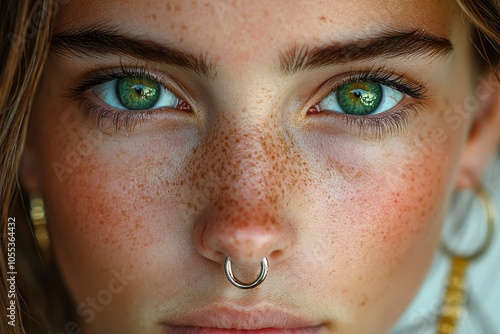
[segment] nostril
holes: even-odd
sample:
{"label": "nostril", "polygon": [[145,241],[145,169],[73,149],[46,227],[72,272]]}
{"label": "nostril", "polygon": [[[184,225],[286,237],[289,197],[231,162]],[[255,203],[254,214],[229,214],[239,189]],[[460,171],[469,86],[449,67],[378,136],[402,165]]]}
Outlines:
{"label": "nostril", "polygon": [[214,254],[215,255],[213,259],[215,262],[219,263],[223,263],[226,258],[227,257],[225,253],[221,251],[215,251]]}
{"label": "nostril", "polygon": [[[210,212],[200,217],[201,221],[195,227],[193,235],[195,245],[199,253],[205,257],[219,264],[223,264],[226,257],[230,257],[233,263],[238,269],[247,270],[258,267],[264,257],[272,263],[281,262],[288,257],[293,249],[295,235],[291,225],[284,218],[278,219],[260,206],[241,216],[227,216],[216,210]],[[230,210],[227,206],[224,210]]]}
{"label": "nostril", "polygon": [[276,250],[272,252],[268,257],[269,259],[276,260],[282,258],[283,254],[284,254],[283,250]]}

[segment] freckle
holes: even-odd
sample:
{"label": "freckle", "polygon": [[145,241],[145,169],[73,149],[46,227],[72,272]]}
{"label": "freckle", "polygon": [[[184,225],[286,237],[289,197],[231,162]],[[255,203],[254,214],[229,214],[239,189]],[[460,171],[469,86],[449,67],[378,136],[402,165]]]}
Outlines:
{"label": "freckle", "polygon": [[182,6],[179,4],[175,4],[174,6],[174,10],[177,12],[181,11],[182,10]]}
{"label": "freckle", "polygon": [[326,21],[326,17],[325,16],[321,16],[319,19],[320,21],[325,22]]}

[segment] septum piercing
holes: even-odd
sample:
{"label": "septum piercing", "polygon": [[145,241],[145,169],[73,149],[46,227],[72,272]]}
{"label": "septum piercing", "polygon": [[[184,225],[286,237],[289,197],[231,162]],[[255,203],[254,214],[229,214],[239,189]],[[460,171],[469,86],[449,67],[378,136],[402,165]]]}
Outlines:
{"label": "septum piercing", "polygon": [[235,278],[232,271],[232,265],[230,257],[226,257],[224,267],[226,275],[229,281],[235,286],[241,289],[251,289],[256,287],[262,283],[265,279],[267,275],[268,271],[268,261],[265,256],[261,262],[261,271],[259,275],[256,280],[250,283],[244,283]]}

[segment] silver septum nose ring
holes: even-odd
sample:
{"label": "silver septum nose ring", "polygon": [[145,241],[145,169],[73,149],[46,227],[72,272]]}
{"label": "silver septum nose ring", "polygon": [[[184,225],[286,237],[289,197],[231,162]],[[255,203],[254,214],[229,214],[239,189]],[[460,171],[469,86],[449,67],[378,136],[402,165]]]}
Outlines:
{"label": "silver septum nose ring", "polygon": [[244,283],[235,278],[232,271],[231,257],[226,257],[225,264],[224,266],[226,275],[229,281],[235,286],[241,289],[251,289],[256,287],[262,283],[265,279],[267,275],[268,271],[268,261],[265,256],[261,262],[261,271],[259,275],[256,280],[250,283]]}

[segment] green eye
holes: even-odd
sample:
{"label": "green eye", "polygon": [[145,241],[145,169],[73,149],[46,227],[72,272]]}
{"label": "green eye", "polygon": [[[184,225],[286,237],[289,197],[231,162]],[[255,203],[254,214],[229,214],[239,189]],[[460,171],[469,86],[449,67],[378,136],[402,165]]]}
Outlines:
{"label": "green eye", "polygon": [[355,81],[341,86],[341,87],[324,98],[318,105],[319,109],[358,116],[365,116],[377,114],[390,110],[400,102],[403,98],[404,94],[397,90],[376,82],[368,81]]}
{"label": "green eye", "polygon": [[116,85],[116,93],[120,102],[126,109],[135,110],[140,110],[149,109],[156,105],[160,97],[160,91],[162,88],[159,84],[143,77],[125,77],[127,78],[118,79]]}
{"label": "green eye", "polygon": [[337,97],[339,105],[346,113],[356,115],[368,115],[374,112],[380,104],[383,95],[381,85],[374,82],[354,82],[342,86],[337,92]]}
{"label": "green eye", "polygon": [[133,111],[154,109],[163,108],[177,108],[181,100],[172,92],[160,84],[152,80],[138,76],[131,76],[109,81],[94,87],[92,91],[101,101],[114,108]]}

